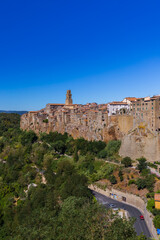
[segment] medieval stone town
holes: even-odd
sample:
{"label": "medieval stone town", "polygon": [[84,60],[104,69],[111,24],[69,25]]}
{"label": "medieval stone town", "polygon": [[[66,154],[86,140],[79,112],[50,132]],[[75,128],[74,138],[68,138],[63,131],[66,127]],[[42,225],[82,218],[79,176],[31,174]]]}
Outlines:
{"label": "medieval stone town", "polygon": [[134,159],[141,157],[146,157],[147,160],[152,162],[160,160],[160,134],[159,136],[160,128],[160,96],[146,97],[143,98],[127,97],[120,101],[116,101],[104,104],[88,103],[84,105],[80,104],[73,104],[71,90],[68,90],[66,96],[65,104],[58,104],[50,103],[46,105],[46,107],[38,111],[31,111],[21,116],[21,128],[24,130],[32,130],[39,134],[41,132],[47,132],[56,131],[60,133],[66,132],[76,138],[82,137],[88,140],[101,140],[107,142],[110,140],[118,139],[122,142],[119,154],[124,157],[128,156]]}

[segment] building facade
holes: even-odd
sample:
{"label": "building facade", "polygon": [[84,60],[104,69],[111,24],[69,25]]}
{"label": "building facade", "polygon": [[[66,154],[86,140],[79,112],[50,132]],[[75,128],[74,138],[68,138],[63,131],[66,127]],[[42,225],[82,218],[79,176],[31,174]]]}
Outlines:
{"label": "building facade", "polygon": [[150,129],[154,132],[159,132],[160,130],[160,96],[155,96],[151,97],[139,98],[137,100],[132,102],[132,116],[133,114],[134,124],[135,126],[140,123],[145,123],[149,129]]}
{"label": "building facade", "polygon": [[[108,111],[108,116],[117,115],[115,114],[125,113],[129,111],[130,109],[130,105],[128,103],[124,102],[117,102],[119,101],[115,102],[108,103],[107,107]],[[123,109],[125,111],[120,111]]]}

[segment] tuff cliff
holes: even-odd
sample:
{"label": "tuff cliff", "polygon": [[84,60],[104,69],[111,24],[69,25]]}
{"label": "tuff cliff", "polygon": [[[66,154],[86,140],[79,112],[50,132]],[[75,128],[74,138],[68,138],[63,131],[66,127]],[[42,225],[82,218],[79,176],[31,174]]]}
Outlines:
{"label": "tuff cliff", "polygon": [[73,138],[77,138],[82,137],[88,140],[102,140],[106,142],[113,139],[121,139],[125,133],[133,127],[132,125],[133,121],[132,116],[116,116],[108,117],[107,109],[104,105],[102,109],[102,107],[94,103],[89,105],[77,105],[69,104],[71,105],[57,104],[47,104],[46,108],[39,111],[30,112],[21,116],[21,129],[26,130],[33,130],[38,134],[41,132],[46,132],[48,133],[52,131],[56,131],[62,133],[66,132],[73,136]]}
{"label": "tuff cliff", "polygon": [[123,137],[121,140],[121,147],[119,153],[122,157],[124,157],[128,156],[135,160],[136,159],[141,157],[145,157],[148,161],[152,162],[156,161],[160,161],[160,138],[158,132],[157,134],[153,133],[144,123],[139,125],[130,131],[129,131],[127,135],[123,136]]}
{"label": "tuff cliff", "polygon": [[122,143],[119,154],[123,157],[128,156],[134,159],[142,157],[146,157],[147,160],[152,162],[160,160],[160,140],[159,133],[151,130],[147,121],[145,121],[139,117],[135,118],[131,111],[121,115],[121,113],[115,114],[117,115],[108,116],[107,104],[103,104],[89,103],[85,105],[77,104],[73,104],[71,91],[68,89],[66,96],[66,100],[65,104],[47,104],[45,108],[38,111],[32,111],[22,115],[20,125],[22,130],[33,130],[38,134],[42,132],[46,132],[47,133],[56,131],[60,133],[66,132],[76,138],[82,137],[87,140],[101,140],[107,142],[110,140],[120,139]]}

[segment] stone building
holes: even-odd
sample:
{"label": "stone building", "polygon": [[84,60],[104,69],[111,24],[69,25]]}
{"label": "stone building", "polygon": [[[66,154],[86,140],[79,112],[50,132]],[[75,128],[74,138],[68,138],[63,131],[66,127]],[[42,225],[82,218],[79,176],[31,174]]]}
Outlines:
{"label": "stone building", "polygon": [[134,120],[134,126],[141,123],[142,122],[146,124],[148,128],[152,130],[154,132],[159,132],[160,130],[160,96],[155,96],[151,97],[139,98],[137,100],[132,102],[132,113]]}
{"label": "stone building", "polygon": [[[39,111],[32,111],[26,114],[22,115],[21,120],[21,127],[23,130],[27,130],[31,129],[37,133],[44,132],[56,131],[62,133],[67,132],[75,138],[82,137],[88,140],[99,140],[108,141],[114,139],[120,139],[126,132],[132,128],[132,123],[133,121],[132,116],[123,116],[117,115],[109,117],[108,114],[108,105],[106,104],[89,103],[85,105],[79,104],[73,104],[71,91],[68,89],[66,96],[66,100],[65,104],[56,104],[52,103],[46,105],[46,107]],[[126,103],[121,103],[122,106],[126,106]]]}
{"label": "stone building", "polygon": [[66,98],[65,105],[72,105],[73,104],[72,97],[71,90],[67,90]]}

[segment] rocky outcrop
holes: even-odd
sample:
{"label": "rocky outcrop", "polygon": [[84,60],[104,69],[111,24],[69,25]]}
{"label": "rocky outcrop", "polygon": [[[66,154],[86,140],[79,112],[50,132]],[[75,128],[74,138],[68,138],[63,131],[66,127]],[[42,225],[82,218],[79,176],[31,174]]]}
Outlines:
{"label": "rocky outcrop", "polygon": [[128,156],[132,158],[134,160],[141,157],[145,157],[148,161],[152,162],[156,161],[160,161],[160,139],[159,134],[154,133],[144,125],[140,125],[128,132],[128,134],[124,135],[121,141],[121,147],[119,153],[120,155],[124,157]]}

